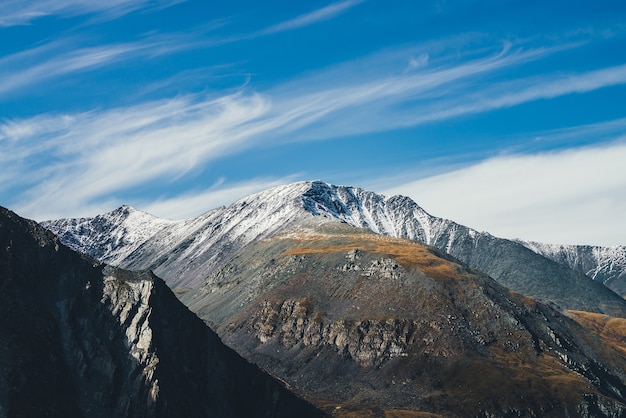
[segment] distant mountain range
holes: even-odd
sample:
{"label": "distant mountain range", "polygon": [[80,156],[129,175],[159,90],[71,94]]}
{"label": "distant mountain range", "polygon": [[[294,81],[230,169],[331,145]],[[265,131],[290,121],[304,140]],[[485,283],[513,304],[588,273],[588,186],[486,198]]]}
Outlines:
{"label": "distant mountain range", "polygon": [[518,242],[537,253],[577,271],[582,272],[594,280],[601,282],[623,297],[626,297],[626,246],[602,247],[598,246],[578,245],[563,245],[547,244],[535,242],[528,242],[519,240]]}
{"label": "distant mountain range", "polygon": [[219,337],[181,303],[163,281],[149,272],[131,272],[107,266],[91,258],[72,251],[59,242],[57,237],[34,222],[25,220],[0,206],[0,417],[226,417],[259,416],[266,417],[323,416],[322,412],[294,395],[279,382],[246,361],[220,341]]}
{"label": "distant mountain range", "polygon": [[[241,199],[230,206],[213,210],[193,219],[181,221],[165,221],[127,206],[93,218],[71,219],[43,222],[43,226],[58,234],[62,242],[74,249],[88,254],[102,261],[130,269],[152,269],[172,287],[197,287],[211,273],[249,243],[298,226],[313,224],[322,218],[339,220],[353,226],[366,228],[376,233],[413,240],[437,247],[472,267],[489,275],[505,286],[526,295],[552,301],[563,308],[597,312],[624,317],[626,313],[625,300],[584,274],[607,263],[605,259],[587,257],[584,265],[562,263],[558,257],[538,256],[534,246],[495,237],[429,214],[409,198],[401,196],[386,197],[363,189],[331,185],[316,181],[281,186]],[[623,265],[616,259],[611,262],[615,267],[600,278],[614,289],[621,289],[625,282]]]}

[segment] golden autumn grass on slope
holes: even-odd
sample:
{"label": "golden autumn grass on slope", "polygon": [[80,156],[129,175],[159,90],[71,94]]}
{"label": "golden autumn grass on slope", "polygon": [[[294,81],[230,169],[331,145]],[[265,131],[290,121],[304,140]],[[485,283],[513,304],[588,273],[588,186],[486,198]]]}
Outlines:
{"label": "golden autumn grass on slope", "polygon": [[619,351],[622,355],[626,356],[626,319],[613,317],[603,314],[579,311],[569,310],[567,314],[576,321],[599,336],[603,342]]}
{"label": "golden autumn grass on slope", "polygon": [[299,242],[294,248],[286,252],[285,256],[291,255],[322,254],[348,252],[356,250],[387,256],[393,258],[406,268],[418,269],[428,276],[437,279],[459,279],[466,276],[466,269],[459,264],[445,259],[438,255],[434,249],[408,240],[372,234],[355,234],[339,236],[309,233],[291,234],[285,237]]}
{"label": "golden autumn grass on slope", "polygon": [[[544,411],[545,416],[560,416],[564,410],[574,410],[581,401],[580,393],[599,393],[579,374],[568,369],[557,356],[550,352],[538,354],[528,348],[517,351],[508,351],[494,344],[486,356],[469,354],[454,367],[443,368],[425,363],[420,364],[421,370],[426,370],[441,383],[440,388],[422,397],[441,410],[452,408],[461,416],[474,416],[481,407],[496,408],[503,405],[522,408],[525,404],[551,406],[555,409]],[[330,235],[311,233],[300,233],[282,237],[293,241],[295,245],[285,252],[284,256],[314,254],[347,253],[356,250],[392,258],[405,267],[419,270],[427,276],[453,284],[472,277],[472,273],[462,265],[446,258],[438,250],[407,240],[371,234]],[[366,416],[386,417],[397,416],[428,416],[428,413],[414,411],[392,410],[370,410],[341,405],[342,408],[332,411],[333,416],[339,417]],[[509,297],[531,308],[537,304],[535,300],[510,291]],[[615,330],[622,330],[623,323],[607,321],[614,332],[610,334],[615,342],[622,334]],[[458,301],[462,302],[463,290],[454,294]],[[524,401],[519,400],[519,393],[524,393]],[[470,279],[466,286],[471,289]],[[410,355],[405,361],[412,361]],[[485,316],[484,321],[492,319]]]}

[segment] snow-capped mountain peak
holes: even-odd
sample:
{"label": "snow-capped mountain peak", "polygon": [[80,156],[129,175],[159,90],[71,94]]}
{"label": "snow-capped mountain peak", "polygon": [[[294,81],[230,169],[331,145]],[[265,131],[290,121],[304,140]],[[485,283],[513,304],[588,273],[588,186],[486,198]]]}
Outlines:
{"label": "snow-capped mountain peak", "polygon": [[379,194],[356,187],[342,186],[337,186],[317,181],[309,183],[309,188],[302,196],[302,205],[304,209],[315,216],[319,215],[343,221],[353,226],[367,228],[376,233],[403,238],[408,238],[432,245],[450,228],[457,229],[461,227],[473,235],[480,235],[480,232],[463,227],[448,220],[432,216],[409,197],[399,195],[387,196]]}
{"label": "snow-capped mountain peak", "polygon": [[377,233],[413,239],[430,244],[451,222],[430,216],[409,198],[400,196],[387,197],[355,187],[337,186],[320,181],[305,181],[276,187],[242,198],[229,206],[215,209],[194,218],[180,221],[163,220],[129,206],[123,206],[113,211],[92,218],[66,219],[43,222],[44,226],[59,235],[62,241],[74,249],[85,252],[105,262],[129,268],[152,268],[171,283],[190,285],[201,279],[240,248],[256,239],[266,237],[304,222],[320,223],[325,219],[338,220],[353,226],[367,228]]}
{"label": "snow-capped mountain peak", "polygon": [[[525,294],[555,301],[567,308],[586,310],[602,305],[603,312],[617,312],[626,311],[623,300],[600,284],[579,273],[536,254],[519,243],[499,238],[429,214],[410,198],[402,196],[385,196],[355,187],[337,186],[319,181],[307,181],[276,187],[241,199],[229,206],[212,210],[192,219],[180,221],[166,221],[129,207],[123,207],[95,218],[46,222],[45,226],[60,236],[61,240],[74,248],[107,262],[131,269],[151,268],[171,286],[197,287],[213,271],[236,255],[243,247],[254,241],[297,228],[309,227],[326,222],[340,221],[356,227],[367,228],[376,233],[415,240],[441,249],[472,267],[489,275],[507,287]],[[581,287],[580,295],[564,295],[564,289]]]}
{"label": "snow-capped mountain peak", "polygon": [[115,265],[123,264],[123,260],[132,252],[161,229],[177,224],[178,222],[159,218],[128,205],[124,205],[114,210],[91,218],[71,218],[54,221],[46,221],[41,224],[58,235],[62,242],[74,250],[86,253],[104,262]]}

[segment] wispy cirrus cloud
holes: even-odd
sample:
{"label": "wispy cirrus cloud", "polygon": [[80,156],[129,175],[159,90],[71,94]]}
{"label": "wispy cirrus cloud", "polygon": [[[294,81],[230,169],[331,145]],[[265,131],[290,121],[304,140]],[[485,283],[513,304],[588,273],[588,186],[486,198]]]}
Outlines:
{"label": "wispy cirrus cloud", "polygon": [[[542,58],[554,52],[546,49],[527,50],[506,46],[502,51],[463,61],[452,60],[450,56],[433,54],[424,64],[406,71],[416,53],[415,49],[386,52],[319,73],[313,79],[305,77],[264,92],[256,92],[249,85],[234,93],[211,96],[191,94],[121,108],[64,115],[41,115],[30,119],[3,121],[0,125],[1,163],[4,171],[12,173],[10,180],[0,184],[0,197],[3,189],[19,187],[23,190],[18,201],[9,203],[26,216],[43,219],[67,216],[67,207],[74,208],[71,215],[86,214],[80,208],[91,209],[109,203],[128,190],[140,189],[154,182],[173,182],[216,160],[252,147],[275,145],[285,142],[326,139],[359,133],[391,130],[500,108],[535,100],[596,89],[626,81],[626,74],[621,66],[600,69],[568,76],[549,75],[510,82],[506,91],[495,91],[491,76],[512,67]],[[185,202],[207,202],[212,192],[202,191],[179,196]],[[161,207],[176,205],[175,197],[167,196],[161,202]],[[368,71],[359,71],[368,62],[374,63]]]}
{"label": "wispy cirrus cloud", "polygon": [[94,201],[108,201],[117,193],[157,180],[168,181],[213,159],[235,151],[242,139],[248,137],[246,124],[264,112],[269,104],[258,94],[236,94],[203,100],[194,95],[101,112],[41,117],[4,123],[0,128],[1,162],[6,171],[13,174],[11,181],[3,184],[3,188],[17,186],[25,190],[19,207],[25,213],[47,218],[59,214],[68,203],[76,208],[91,207]]}
{"label": "wispy cirrus cloud", "polygon": [[290,19],[268,26],[256,31],[225,37],[214,41],[216,45],[220,45],[259,38],[265,36],[298,29],[333,19],[344,12],[365,1],[366,0],[343,0]]}
{"label": "wispy cirrus cloud", "polygon": [[449,119],[457,116],[511,107],[524,103],[542,99],[549,99],[571,94],[579,94],[626,83],[626,65],[619,65],[576,74],[564,75],[549,75],[538,78],[521,79],[500,83],[495,83],[490,86],[475,92],[470,92],[457,100],[446,100],[439,103],[431,103],[432,110],[428,111],[417,116],[408,116],[404,124],[410,126],[426,122]]}
{"label": "wispy cirrus cloud", "polygon": [[104,19],[112,19],[140,9],[149,8],[160,8],[179,3],[185,0],[116,0],[102,1],[80,0],[3,0],[0,4],[0,27],[7,27],[27,24],[41,17],[56,15],[63,17],[68,17],[87,14],[97,14]]}
{"label": "wispy cirrus cloud", "polygon": [[[0,94],[20,90],[26,87],[44,83],[49,80],[79,72],[92,70],[125,61],[146,58],[199,47],[204,48],[250,39],[265,35],[294,29],[330,19],[344,11],[362,2],[364,0],[345,0],[325,7],[254,33],[218,39],[201,39],[200,35],[192,35],[181,33],[158,35],[153,34],[136,41],[89,46],[85,46],[76,38],[67,38],[54,41],[26,50],[0,57]],[[122,14],[141,8],[166,7],[185,0],[156,1],[152,0],[117,0],[103,4],[80,0],[61,0],[37,1],[24,5],[23,2],[10,0],[6,3],[0,4],[0,26],[10,26],[11,21],[16,24],[27,22],[37,17],[56,14],[63,15],[83,14],[87,13]],[[201,31],[210,31],[221,25],[220,21],[216,21]]]}
{"label": "wispy cirrus cloud", "polygon": [[170,35],[166,36],[155,35],[133,42],[100,45],[96,46],[78,46],[76,39],[65,39],[45,44],[34,48],[9,55],[0,58],[0,94],[4,94],[44,83],[50,80],[80,72],[92,70],[125,61],[152,57],[192,48],[196,44],[193,40],[180,36]]}
{"label": "wispy cirrus cloud", "polygon": [[304,27],[320,22],[334,18],[345,11],[363,2],[365,0],[343,0],[305,14],[269,27],[257,33],[258,36],[298,29]]}

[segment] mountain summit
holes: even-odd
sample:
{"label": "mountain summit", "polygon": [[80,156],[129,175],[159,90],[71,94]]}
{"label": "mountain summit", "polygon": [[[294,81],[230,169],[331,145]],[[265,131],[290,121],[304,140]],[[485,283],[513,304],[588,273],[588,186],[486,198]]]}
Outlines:
{"label": "mountain summit", "polygon": [[[625,301],[600,283],[536,253],[518,243],[497,238],[428,214],[408,197],[387,197],[358,188],[335,186],[320,182],[303,182],[267,190],[192,219],[164,224],[146,214],[141,228],[134,228],[132,218],[139,212],[125,208],[91,219],[54,221],[46,225],[77,243],[88,242],[108,257],[120,256],[124,267],[156,269],[173,286],[180,301],[216,330],[225,343],[333,416],[422,416],[426,413],[455,417],[476,416],[621,416],[626,409],[626,361],[624,342]],[[82,224],[80,233],[71,225]]]}
{"label": "mountain summit", "polygon": [[601,284],[570,268],[541,256],[517,242],[499,238],[429,214],[410,198],[401,196],[388,197],[355,187],[337,186],[318,181],[307,181],[273,188],[241,199],[227,207],[218,208],[192,219],[180,221],[166,221],[127,207],[92,218],[48,221],[41,224],[59,235],[60,239],[70,247],[119,266],[132,269],[152,269],[172,287],[197,288],[206,277],[251,242],[293,229],[311,227],[329,220],[339,221],[385,235],[413,240],[437,247],[472,267],[489,275],[505,286],[528,296],[552,301],[563,308],[599,312],[621,317],[626,317],[626,301]]}

